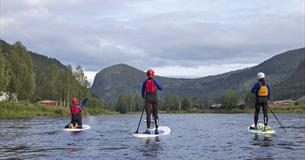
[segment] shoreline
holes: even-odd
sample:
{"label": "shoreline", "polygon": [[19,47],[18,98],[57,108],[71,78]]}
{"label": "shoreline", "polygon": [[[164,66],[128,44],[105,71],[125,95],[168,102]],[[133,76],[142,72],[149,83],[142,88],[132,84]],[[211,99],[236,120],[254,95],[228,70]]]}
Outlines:
{"label": "shoreline", "polygon": [[[0,119],[14,119],[23,118],[44,117],[68,117],[70,116],[70,112],[68,108],[59,106],[48,106],[40,104],[33,104],[28,102],[22,101],[20,102],[0,102]],[[83,116],[92,115],[113,115],[117,114],[116,112],[112,111],[102,108],[97,108],[99,107],[91,108],[89,107],[84,110],[83,110],[82,114]]]}
{"label": "shoreline", "polygon": [[[0,119],[17,119],[22,118],[45,117],[70,117],[69,109],[65,107],[55,106],[57,107],[48,106],[40,104],[32,104],[28,102],[20,101],[22,102],[0,102]],[[159,114],[254,114],[254,108],[248,109],[238,109],[236,108],[231,110],[221,109],[193,109],[186,111],[182,110],[168,111],[170,112],[164,111],[159,111]],[[297,105],[270,105],[270,107],[275,114],[305,114],[305,103]],[[83,111],[82,116],[109,115],[120,115],[120,113],[102,108],[97,107],[93,108],[88,107]],[[133,115],[134,114],[140,114],[143,112],[129,112],[125,114]],[[270,111],[269,109],[269,114],[273,114]]]}
{"label": "shoreline", "polygon": [[[211,109],[207,108],[209,109],[195,109],[187,111],[183,110],[177,110],[166,112],[168,111],[159,111],[159,114],[254,114],[255,110],[254,108],[246,109],[239,109],[235,108],[231,110],[221,109]],[[276,114],[305,114],[305,102],[304,104],[294,105],[272,105],[274,104],[269,105],[272,111]],[[125,114],[140,114],[143,112],[129,112]],[[268,112],[268,113],[272,114],[269,109]],[[262,111],[259,112],[262,113]]]}

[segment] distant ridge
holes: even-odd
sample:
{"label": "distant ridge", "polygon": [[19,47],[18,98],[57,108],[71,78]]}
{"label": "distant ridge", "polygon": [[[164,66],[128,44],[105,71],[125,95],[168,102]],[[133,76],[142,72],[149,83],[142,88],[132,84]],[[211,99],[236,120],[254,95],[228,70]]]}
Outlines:
{"label": "distant ridge", "polygon": [[[232,89],[238,91],[242,96],[247,94],[256,80],[256,74],[261,71],[266,73],[268,81],[270,81],[275,91],[280,92],[278,87],[285,83],[290,81],[289,78],[293,72],[296,75],[303,73],[304,68],[305,48],[298,48],[300,49],[291,50],[277,55],[267,60],[256,66],[241,70],[233,71],[218,75],[193,79],[185,78],[170,78],[157,76],[156,78],[160,80],[164,87],[164,92],[160,93],[162,97],[167,94],[172,95],[177,95],[182,97],[195,98],[195,97],[204,99],[207,98],[216,98],[222,96],[225,90]],[[118,64],[106,68],[97,73],[92,86],[91,89],[96,95],[111,100],[115,100],[123,91],[134,95],[139,95],[142,82],[146,77],[144,72],[126,64]],[[293,83],[291,89],[291,93],[284,96],[275,92],[274,97],[275,99],[286,98],[295,98],[300,95],[296,88],[304,86],[304,79],[301,78],[299,81]]]}

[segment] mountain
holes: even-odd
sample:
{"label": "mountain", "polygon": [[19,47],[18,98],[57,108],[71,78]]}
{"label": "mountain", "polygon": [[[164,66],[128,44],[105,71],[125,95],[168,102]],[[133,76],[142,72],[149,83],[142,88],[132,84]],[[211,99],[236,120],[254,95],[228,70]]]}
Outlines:
{"label": "mountain", "polygon": [[288,98],[296,99],[301,97],[305,92],[305,59],[303,59],[303,60],[298,66],[296,70],[295,70],[281,81],[273,86],[274,95],[280,99],[290,99]]}
{"label": "mountain", "polygon": [[[292,50],[277,55],[267,60],[256,66],[240,70],[228,72],[223,74],[194,79],[182,78],[169,78],[160,76],[156,76],[156,79],[159,79],[165,90],[159,94],[162,96],[167,95],[175,95],[183,97],[207,99],[208,98],[218,98],[223,95],[224,91],[230,89],[238,91],[243,95],[248,94],[253,84],[256,80],[256,74],[261,71],[266,73],[267,79],[272,85],[279,86],[283,83],[290,82],[292,79],[292,72],[296,76],[302,73],[304,69],[304,65],[302,65],[305,57],[305,48],[298,49]],[[115,100],[121,93],[126,92],[134,95],[140,93],[142,82],[146,77],[145,72],[124,64],[118,64],[104,69],[97,73],[92,86],[91,89],[97,96],[111,100]],[[302,80],[295,79],[299,83],[292,83],[295,89],[296,85],[302,84]],[[281,97],[275,93],[275,99],[279,98]],[[294,94],[299,95],[299,92]]]}

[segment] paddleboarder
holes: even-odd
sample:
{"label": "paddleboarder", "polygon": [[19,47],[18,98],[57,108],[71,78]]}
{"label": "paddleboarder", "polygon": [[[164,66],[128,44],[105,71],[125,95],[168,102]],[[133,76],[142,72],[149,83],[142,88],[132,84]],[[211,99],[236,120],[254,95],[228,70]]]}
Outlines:
{"label": "paddleboarder", "polygon": [[258,81],[254,84],[252,90],[250,91],[256,95],[255,104],[255,108],[254,123],[254,127],[250,127],[250,129],[257,129],[257,125],[259,116],[260,109],[262,106],[264,117],[264,130],[267,130],[268,122],[268,100],[270,99],[271,91],[271,87],[269,83],[265,80],[265,75],[263,72],[259,72],[257,75],[257,77]]}
{"label": "paddleboarder", "polygon": [[69,125],[65,126],[65,128],[82,128],[82,119],[81,112],[82,108],[78,105],[78,99],[74,97],[73,99],[72,97],[71,103],[72,101],[72,105],[70,107],[71,117],[71,121]]}
{"label": "paddleboarder", "polygon": [[158,101],[157,90],[163,91],[162,90],[162,88],[159,82],[155,79],[154,78],[154,71],[150,69],[146,73],[148,78],[145,80],[144,81],[142,85],[142,96],[145,100],[145,107],[147,116],[146,118],[147,128],[145,133],[147,134],[151,134],[150,131],[151,117],[151,113],[153,116],[155,121],[155,125],[156,129],[155,130],[155,134],[159,134],[158,128],[159,124],[158,111]]}

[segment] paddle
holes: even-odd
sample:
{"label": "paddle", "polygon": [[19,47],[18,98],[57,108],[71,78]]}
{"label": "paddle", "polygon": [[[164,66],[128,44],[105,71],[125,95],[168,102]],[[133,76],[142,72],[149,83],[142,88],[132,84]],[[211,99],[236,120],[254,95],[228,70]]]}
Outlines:
{"label": "paddle", "polygon": [[281,126],[285,131],[286,133],[286,129],[285,128],[281,123],[277,117],[274,113],[268,105],[268,107],[269,109],[274,116]]}
{"label": "paddle", "polygon": [[142,117],[145,109],[145,105],[143,108],[143,109],[140,119],[140,121],[139,121],[137,129],[135,133],[138,133],[139,128],[141,123]]}
{"label": "paddle", "polygon": [[81,101],[80,106],[83,110],[86,106],[88,101],[88,98],[86,97]]}

